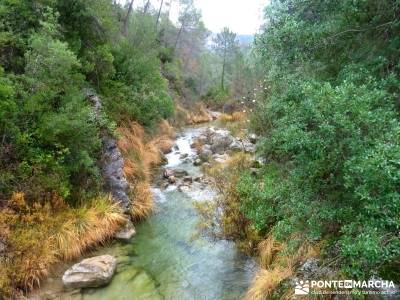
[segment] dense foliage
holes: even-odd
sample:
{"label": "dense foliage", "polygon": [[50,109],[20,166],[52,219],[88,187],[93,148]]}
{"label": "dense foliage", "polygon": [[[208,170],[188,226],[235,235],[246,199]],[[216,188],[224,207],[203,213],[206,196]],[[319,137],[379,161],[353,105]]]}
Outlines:
{"label": "dense foliage", "polygon": [[327,1],[275,0],[266,8],[266,22],[262,33],[256,40],[266,75],[261,87],[264,91],[264,100],[259,102],[253,120],[254,129],[263,136],[259,151],[268,163],[256,181],[248,175],[243,176],[237,187],[242,199],[241,210],[257,229],[265,234],[272,233],[277,239],[289,241],[294,237],[312,242],[326,240],[325,254],[343,271],[354,278],[368,279],[375,274],[390,279],[399,278],[400,260],[400,192],[399,188],[400,172],[400,125],[399,121],[400,51],[400,1]]}
{"label": "dense foliage", "polygon": [[[112,133],[113,124],[135,119],[144,125],[151,126],[161,119],[172,115],[173,103],[167,92],[167,81],[161,76],[159,53],[161,47],[158,41],[153,18],[138,14],[131,17],[127,37],[121,33],[122,21],[126,16],[126,9],[108,0],[74,0],[70,1],[56,0],[30,1],[20,0],[5,0],[0,3],[0,192],[0,199],[6,200],[13,191],[23,191],[28,199],[43,199],[54,193],[73,201],[97,192],[100,181],[97,163],[100,152],[100,130],[105,129]],[[87,87],[96,90],[102,97],[105,110],[100,119],[96,118],[90,103],[84,98]]]}

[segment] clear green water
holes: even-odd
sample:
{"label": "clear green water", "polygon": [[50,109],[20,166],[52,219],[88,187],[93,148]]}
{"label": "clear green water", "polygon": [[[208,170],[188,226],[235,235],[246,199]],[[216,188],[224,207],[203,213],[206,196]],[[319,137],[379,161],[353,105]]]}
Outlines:
{"label": "clear green water", "polygon": [[[202,299],[207,300],[242,299],[245,292],[255,271],[255,265],[253,261],[236,250],[234,243],[222,240],[213,240],[208,237],[199,235],[196,225],[198,221],[198,216],[193,204],[195,200],[211,201],[215,194],[210,187],[199,183],[194,183],[186,194],[173,187],[163,190],[155,189],[156,207],[155,213],[147,220],[136,227],[137,234],[129,244],[115,243],[109,247],[102,248],[96,254],[108,253],[116,256],[118,260],[117,273],[110,284],[103,288],[86,290],[79,294],[79,298],[84,300],[143,299],[192,300]],[[178,156],[183,153],[194,154],[189,146],[192,138],[198,134],[200,129],[187,129],[177,141],[180,153],[171,153],[168,157],[169,163],[167,167],[185,169],[193,176],[201,175],[199,168],[181,161]]]}

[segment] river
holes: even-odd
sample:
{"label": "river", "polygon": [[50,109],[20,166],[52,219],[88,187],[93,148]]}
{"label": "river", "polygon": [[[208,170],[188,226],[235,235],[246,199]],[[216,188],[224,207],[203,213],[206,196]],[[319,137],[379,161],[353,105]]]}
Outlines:
{"label": "river", "polygon": [[[148,300],[164,299],[169,300],[221,300],[242,299],[257,268],[255,262],[250,258],[238,251],[234,243],[226,240],[217,240],[200,234],[196,226],[199,220],[197,212],[194,206],[194,201],[211,201],[217,195],[212,186],[204,182],[193,182],[188,188],[182,189],[174,185],[162,188],[155,185],[153,189],[155,201],[155,210],[152,216],[136,226],[137,235],[128,243],[114,242],[110,245],[99,249],[90,255],[109,254],[114,255],[118,262],[117,272],[112,281],[108,286],[101,288],[84,290],[72,293],[58,292],[56,299],[111,300],[117,299]],[[202,176],[201,169],[187,160],[195,157],[195,152],[190,146],[194,138],[207,128],[203,127],[187,128],[178,134],[173,152],[167,155],[168,162],[165,167],[175,170],[186,170],[192,178]],[[56,295],[50,291],[61,284],[58,277],[47,281],[41,290],[42,295]],[[188,154],[188,158],[181,158],[183,154]]]}

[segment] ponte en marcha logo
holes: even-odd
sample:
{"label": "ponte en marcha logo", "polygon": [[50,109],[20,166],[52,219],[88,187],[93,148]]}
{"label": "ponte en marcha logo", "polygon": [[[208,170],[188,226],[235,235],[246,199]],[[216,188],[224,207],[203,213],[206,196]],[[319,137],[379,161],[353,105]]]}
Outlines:
{"label": "ponte en marcha logo", "polygon": [[295,295],[325,294],[381,294],[392,295],[396,294],[396,286],[393,281],[385,280],[370,280],[366,281],[348,280],[297,280],[295,286]]}

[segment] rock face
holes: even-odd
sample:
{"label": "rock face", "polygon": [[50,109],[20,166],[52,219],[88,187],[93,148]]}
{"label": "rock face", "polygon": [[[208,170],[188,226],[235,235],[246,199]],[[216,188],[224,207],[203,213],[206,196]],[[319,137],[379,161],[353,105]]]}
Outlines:
{"label": "rock face", "polygon": [[109,283],[115,271],[116,267],[116,259],[109,255],[103,255],[82,260],[81,262],[74,265],[63,274],[62,280],[65,287],[69,289],[73,289],[91,287],[97,287],[105,285]]}
{"label": "rock face", "polygon": [[[103,144],[102,151],[101,164],[102,176],[104,180],[105,188],[107,190],[111,193],[114,199],[119,202],[125,213],[130,209],[131,202],[127,194],[129,185],[123,173],[124,161],[122,155],[117,146],[117,142],[106,130],[102,130],[101,132],[102,146]],[[96,119],[100,119],[102,106],[100,98],[96,94],[89,90],[85,90],[86,98],[92,103]]]}
{"label": "rock face", "polygon": [[134,226],[131,221],[128,221],[125,225],[120,231],[116,233],[115,238],[121,241],[127,242],[131,241],[130,240],[136,233]]}
{"label": "rock face", "polygon": [[119,202],[124,211],[128,211],[131,203],[129,198],[127,194],[129,185],[124,175],[123,169],[124,165],[124,161],[122,155],[117,146],[116,140],[104,134],[102,138],[103,146],[103,150],[101,162],[102,164],[102,173],[104,180],[105,184],[105,188],[110,191],[115,200]]}

